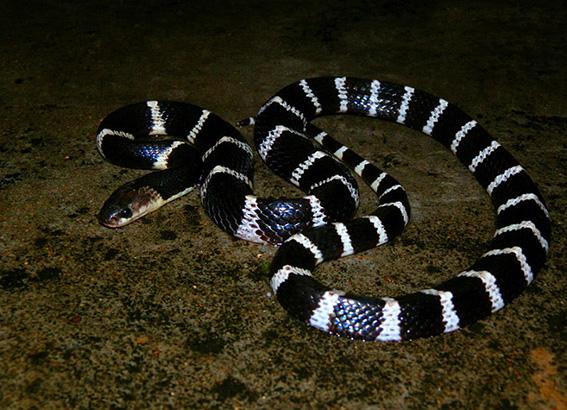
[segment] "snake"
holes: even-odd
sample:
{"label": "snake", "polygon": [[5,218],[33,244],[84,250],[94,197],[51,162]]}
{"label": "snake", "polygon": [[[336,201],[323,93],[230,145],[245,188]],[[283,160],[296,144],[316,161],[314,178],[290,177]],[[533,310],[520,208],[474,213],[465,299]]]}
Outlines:
{"label": "snake", "polygon": [[[349,77],[319,77],[300,80],[281,89],[262,105],[256,115],[239,122],[239,126],[253,125],[254,144],[261,159],[273,172],[305,192],[305,196],[297,199],[257,197],[253,191],[253,152],[238,130],[210,111],[191,104],[168,101],[148,101],[119,108],[102,120],[96,136],[98,151],[108,161],[121,166],[158,170],[118,188],[104,204],[98,216],[101,224],[110,227],[122,226],[199,186],[204,211],[221,229],[238,238],[278,246],[269,269],[271,288],[278,301],[291,316],[327,334],[368,341],[397,342],[434,336],[455,331],[484,318],[501,309],[521,294],[544,265],[549,248],[551,219],[543,198],[536,185],[518,161],[477,122],[452,103],[421,90],[384,81]],[[484,253],[469,267],[443,282],[426,289],[398,296],[361,296],[334,289],[318,281],[312,274],[320,263],[368,250],[388,242],[401,233],[411,217],[406,191],[395,179],[313,124],[315,117],[336,114],[360,115],[397,123],[430,136],[453,153],[487,192],[495,209],[495,232]],[[358,184],[348,169],[355,172],[376,194],[378,206],[370,215],[354,217],[359,201]]]}

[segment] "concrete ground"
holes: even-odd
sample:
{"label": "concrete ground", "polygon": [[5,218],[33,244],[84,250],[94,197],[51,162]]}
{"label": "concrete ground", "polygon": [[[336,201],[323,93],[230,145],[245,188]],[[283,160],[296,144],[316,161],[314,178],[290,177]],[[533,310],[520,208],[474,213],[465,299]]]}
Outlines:
{"label": "concrete ground", "polygon": [[[248,1],[167,1],[5,0],[0,7],[0,119],[0,409],[109,408],[270,408],[419,409],[423,408],[558,409],[566,407],[566,258],[567,84],[567,17],[563,2],[550,0],[530,8],[517,1],[358,1],[354,2]],[[524,165],[546,198],[554,224],[549,260],[532,286],[504,310],[458,333],[400,344],[361,343],[330,337],[289,318],[270,293],[266,269],[275,249],[230,238],[207,219],[196,192],[126,228],[114,231],[99,226],[94,215],[113,189],[141,172],[120,169],[103,161],[95,150],[94,134],[101,118],[122,105],[148,99],[172,99],[200,104],[232,122],[253,114],[276,90],[298,79],[321,75],[352,75],[408,84],[451,100],[477,119]],[[414,218],[402,237],[385,247],[321,266],[315,274],[336,288],[387,296],[432,286],[465,268],[481,254],[493,231],[493,211],[486,194],[449,152],[425,136],[398,126],[364,118],[334,117],[317,120],[319,125],[398,177],[410,194]],[[299,194],[272,175],[258,161],[257,188],[262,195]],[[361,212],[371,210],[374,200],[365,189]]]}

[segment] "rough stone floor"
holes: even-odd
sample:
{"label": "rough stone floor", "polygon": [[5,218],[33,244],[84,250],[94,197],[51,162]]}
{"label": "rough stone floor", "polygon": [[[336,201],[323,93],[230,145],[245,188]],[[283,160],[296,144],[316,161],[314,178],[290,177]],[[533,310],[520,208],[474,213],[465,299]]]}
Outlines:
{"label": "rough stone floor", "polygon": [[[0,409],[114,408],[419,409],[566,409],[566,323],[567,91],[567,16],[563,2],[550,0],[528,8],[517,1],[223,1],[7,0],[0,5],[0,291]],[[123,229],[111,231],[98,225],[95,214],[114,188],[142,173],[109,165],[95,152],[94,135],[100,119],[119,106],[148,99],[181,100],[204,106],[232,122],[253,114],[277,89],[302,78],[323,75],[352,75],[412,85],[454,102],[479,121],[523,164],[540,188],[548,204],[554,224],[549,259],[532,286],[503,311],[454,334],[399,344],[375,344],[349,341],[321,334],[288,317],[270,293],[266,271],[275,249],[229,238],[206,218],[196,192]],[[317,124],[399,178],[411,195],[413,220],[403,235],[388,246],[320,266],[315,275],[336,288],[380,296],[397,295],[434,285],[465,268],[480,255],[493,232],[494,213],[487,196],[453,155],[422,134],[374,119],[335,116],[318,120]],[[261,195],[300,195],[268,172],[257,160],[256,187]],[[372,209],[374,198],[364,189],[361,213]],[[251,129],[242,132],[251,141]]]}

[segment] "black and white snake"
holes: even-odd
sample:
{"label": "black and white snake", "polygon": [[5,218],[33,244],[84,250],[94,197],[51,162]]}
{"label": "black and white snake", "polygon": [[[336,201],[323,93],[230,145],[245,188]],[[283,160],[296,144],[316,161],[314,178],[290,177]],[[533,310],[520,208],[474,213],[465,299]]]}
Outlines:
{"label": "black and white snake", "polygon": [[[254,124],[254,141],[261,158],[275,173],[303,190],[306,196],[297,200],[260,198],[253,195],[252,152],[238,131],[211,112],[189,104],[163,101],[150,101],[121,108],[104,119],[97,133],[97,145],[100,153],[109,161],[123,166],[164,170],[149,174],[119,189],[106,202],[98,216],[102,224],[112,227],[121,226],[200,185],[203,207],[214,222],[230,234],[250,241],[281,244],[270,267],[272,289],[285,309],[295,317],[327,333],[372,341],[398,341],[430,336],[459,329],[502,308],[523,291],[545,262],[550,234],[549,214],[537,187],[516,160],[475,121],[447,101],[418,90],[380,81],[342,77],[324,77],[304,80],[285,87],[263,105],[255,117],[242,121],[241,125]],[[355,114],[393,121],[430,135],[453,152],[488,192],[496,209],[496,231],[487,251],[469,268],[435,287],[399,297],[358,297],[328,288],[313,278],[312,272],[319,263],[366,250],[384,243],[400,233],[409,220],[409,208],[406,193],[398,182],[310,123],[316,117],[329,114]],[[370,215],[350,220],[358,205],[358,185],[343,164],[351,168],[376,192],[379,207]],[[314,148],[313,139],[324,151]]]}

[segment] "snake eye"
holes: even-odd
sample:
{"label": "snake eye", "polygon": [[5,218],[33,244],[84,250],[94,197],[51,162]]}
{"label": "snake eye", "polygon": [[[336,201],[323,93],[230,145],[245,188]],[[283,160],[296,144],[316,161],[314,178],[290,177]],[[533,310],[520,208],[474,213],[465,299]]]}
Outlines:
{"label": "snake eye", "polygon": [[128,219],[132,217],[133,215],[133,214],[130,208],[126,207],[125,207],[118,212],[117,216],[123,219]]}

